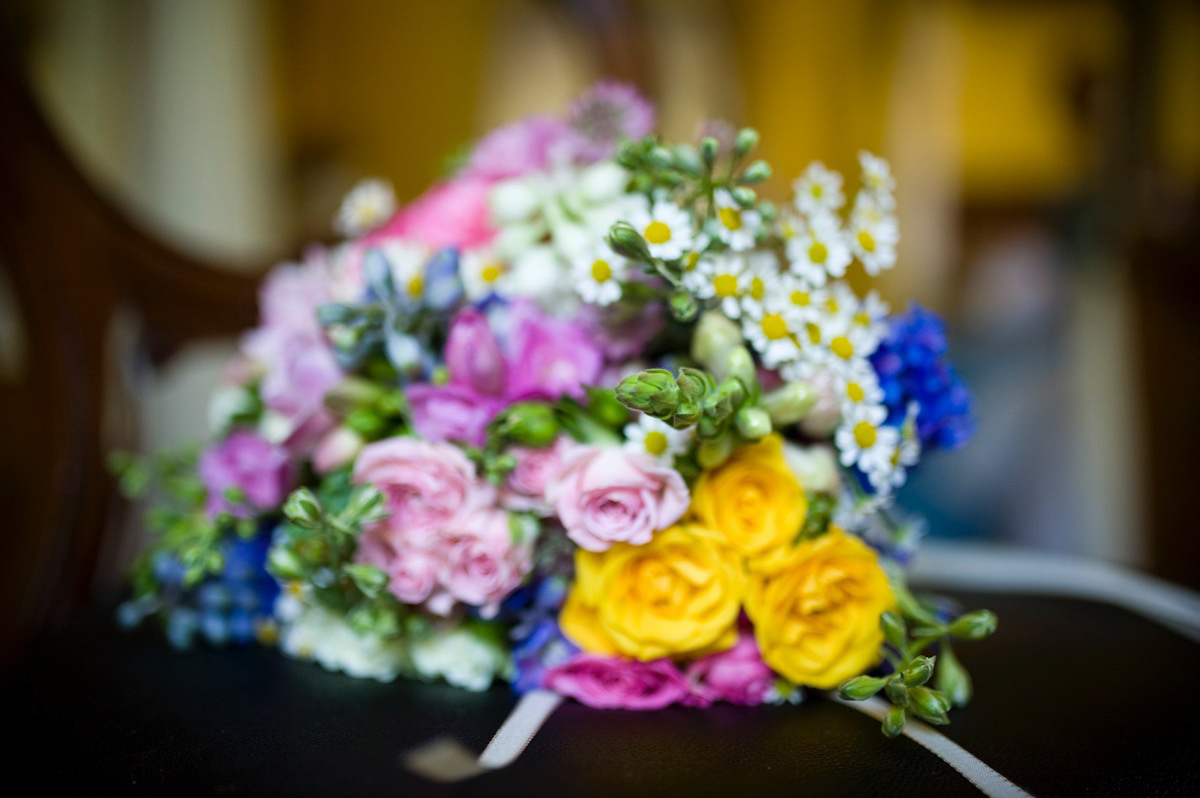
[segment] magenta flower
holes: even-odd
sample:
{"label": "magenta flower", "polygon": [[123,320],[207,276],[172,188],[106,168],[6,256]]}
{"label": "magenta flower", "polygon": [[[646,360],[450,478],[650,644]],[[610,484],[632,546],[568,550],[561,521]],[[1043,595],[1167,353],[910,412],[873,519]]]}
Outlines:
{"label": "magenta flower", "polygon": [[495,233],[489,222],[488,195],[493,181],[469,177],[461,177],[432,186],[420,197],[401,210],[388,222],[364,238],[364,243],[373,243],[386,239],[403,238],[424,244],[432,249],[452,247],[462,250],[477,248],[491,241]]}
{"label": "magenta flower", "polygon": [[453,382],[468,387],[480,395],[498,397],[504,395],[507,378],[507,367],[498,342],[490,327],[486,315],[474,308],[465,308],[456,315],[450,329],[445,349],[445,362]]}
{"label": "magenta flower", "polygon": [[564,395],[579,399],[584,397],[584,386],[596,384],[603,367],[603,354],[583,325],[573,321],[549,318],[540,312],[532,302],[519,301],[509,307],[511,329],[508,342],[509,375],[507,393],[511,398],[537,398],[556,399]]}
{"label": "magenta flower", "polygon": [[684,700],[689,692],[688,683],[675,665],[667,658],[646,662],[606,657],[583,653],[562,664],[547,670],[543,680],[545,688],[576,699],[582,703],[595,708],[639,709],[658,709]]}
{"label": "magenta flower", "polygon": [[482,446],[486,441],[486,429],[491,419],[507,405],[503,400],[478,394],[471,387],[452,382],[444,385],[424,384],[410,385],[406,392],[414,427],[421,437],[430,441],[457,441],[476,446]]}
{"label": "magenta flower", "polygon": [[[274,509],[280,505],[290,485],[291,472],[286,451],[249,430],[238,429],[203,453],[198,464],[198,474],[207,491],[206,513],[212,519],[224,510],[239,518],[250,518],[258,511]],[[244,501],[233,503],[226,498],[226,492],[231,489],[239,490],[244,495]]]}
{"label": "magenta flower", "polygon": [[775,674],[763,661],[748,622],[739,629],[738,642],[730,649],[709,655],[693,662],[686,669],[687,680],[692,686],[692,692],[684,703],[695,706],[707,706],[716,701],[723,701],[746,706],[762,704],[775,681]]}

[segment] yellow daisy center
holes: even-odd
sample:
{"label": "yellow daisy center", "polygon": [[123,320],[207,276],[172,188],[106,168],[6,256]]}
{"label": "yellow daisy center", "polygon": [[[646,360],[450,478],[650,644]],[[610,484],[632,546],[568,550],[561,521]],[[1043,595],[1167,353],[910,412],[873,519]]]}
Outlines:
{"label": "yellow daisy center", "polygon": [[598,283],[604,283],[611,279],[612,275],[612,270],[608,262],[602,259],[596,259],[591,266],[591,274],[594,280]]}
{"label": "yellow daisy center", "polygon": [[644,441],[644,447],[647,452],[653,456],[658,456],[664,453],[667,449],[668,443],[666,435],[660,431],[651,431],[646,434]]}
{"label": "yellow daisy center", "polygon": [[877,437],[877,432],[874,426],[868,422],[864,421],[859,421],[853,428],[855,441],[861,449],[868,449],[875,444]]}
{"label": "yellow daisy center", "polygon": [[854,323],[861,326],[870,326],[871,320],[868,314],[864,312],[858,312],[853,318]]}
{"label": "yellow daisy center", "polygon": [[854,354],[854,347],[851,341],[845,336],[838,336],[833,338],[830,344],[831,350],[839,357],[845,360],[849,360]]}
{"label": "yellow daisy center", "polygon": [[793,305],[800,307],[806,307],[810,305],[811,301],[811,297],[809,293],[804,291],[796,290],[791,293],[790,298]]}
{"label": "yellow daisy center", "polygon": [[480,276],[483,281],[490,284],[496,281],[502,275],[502,268],[500,264],[493,262],[487,264],[481,269]]}
{"label": "yellow daisy center", "polygon": [[806,329],[810,342],[814,345],[819,344],[821,340],[821,331],[817,324],[809,321],[806,325]]}
{"label": "yellow daisy center", "polygon": [[694,271],[698,263],[700,257],[699,253],[688,253],[683,260],[683,270],[689,272]]}
{"label": "yellow daisy center", "polygon": [[828,256],[828,251],[826,246],[820,241],[814,241],[809,248],[808,253],[810,261],[817,264],[824,264]]}
{"label": "yellow daisy center", "polygon": [[742,223],[741,212],[734,208],[728,207],[721,207],[718,212],[719,219],[724,227],[728,230],[733,231],[739,231],[742,227]]}
{"label": "yellow daisy center", "polygon": [[750,296],[755,300],[762,300],[765,294],[765,282],[759,277],[754,277],[751,284]]}
{"label": "yellow daisy center", "polygon": [[736,296],[737,292],[737,279],[736,275],[723,274],[715,277],[713,284],[715,294],[717,297],[724,298]]}
{"label": "yellow daisy center", "polygon": [[876,248],[876,243],[872,234],[868,231],[864,230],[857,231],[857,240],[861,248],[868,253],[873,253]]}
{"label": "yellow daisy center", "polygon": [[761,324],[761,328],[764,335],[770,340],[779,340],[785,338],[788,334],[787,325],[781,314],[765,314],[762,319]]}
{"label": "yellow daisy center", "polygon": [[811,195],[816,199],[820,199],[823,195],[823,186],[819,183],[813,183],[810,190]]}
{"label": "yellow daisy center", "polygon": [[853,402],[860,402],[864,399],[865,394],[861,386],[855,382],[848,382],[846,388],[846,393],[848,398]]}
{"label": "yellow daisy center", "polygon": [[652,244],[662,244],[668,242],[672,237],[670,228],[666,223],[656,220],[649,223],[644,230],[643,234],[645,239]]}
{"label": "yellow daisy center", "polygon": [[423,276],[418,274],[411,278],[408,283],[407,288],[409,295],[413,297],[418,297],[423,291],[424,282],[423,280]]}

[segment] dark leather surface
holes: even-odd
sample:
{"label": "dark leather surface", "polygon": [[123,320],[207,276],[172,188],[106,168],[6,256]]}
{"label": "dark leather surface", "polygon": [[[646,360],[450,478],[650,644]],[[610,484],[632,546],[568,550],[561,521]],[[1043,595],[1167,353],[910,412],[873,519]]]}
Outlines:
{"label": "dark leather surface", "polygon": [[[10,772],[35,776],[40,787],[85,787],[91,794],[328,795],[713,795],[889,795],[979,795],[958,773],[907,739],[886,740],[875,720],[817,697],[799,706],[746,708],[727,706],[640,713],[593,710],[570,702],[557,711],[514,766],[454,785],[428,783],[401,767],[402,752],[439,736],[451,736],[480,752],[516,701],[502,688],[478,695],[439,685],[355,681],[262,649],[172,651],[150,633],[120,633],[100,614],[41,646],[10,675],[2,690],[6,719],[18,742],[7,750]],[[1200,666],[1200,646],[1122,610],[1078,600],[980,595],[963,597],[968,607],[988,606],[1000,613],[1000,629],[990,641],[962,647],[961,656],[975,678],[978,696],[969,708],[953,712],[946,734],[1034,795],[1200,795],[1200,701],[1194,685]]]}

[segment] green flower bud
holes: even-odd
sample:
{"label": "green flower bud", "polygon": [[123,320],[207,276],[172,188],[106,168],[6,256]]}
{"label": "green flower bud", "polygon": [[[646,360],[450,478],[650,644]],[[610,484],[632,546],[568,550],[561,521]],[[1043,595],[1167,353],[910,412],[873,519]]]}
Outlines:
{"label": "green flower bud", "polygon": [[725,431],[726,425],[716,420],[708,414],[706,407],[703,414],[697,423],[697,436],[703,440],[709,440],[714,439],[722,435]]}
{"label": "green flower bud", "polygon": [[616,389],[616,399],[630,409],[642,411],[656,418],[666,419],[674,413],[681,399],[679,387],[673,375],[665,369],[649,369],[627,377],[620,382]]}
{"label": "green flower bud", "polygon": [[691,293],[684,290],[677,290],[670,295],[669,302],[670,310],[672,317],[681,322],[688,322],[695,318],[699,311],[699,305]]}
{"label": "green flower bud", "polygon": [[719,424],[723,424],[736,410],[742,403],[745,398],[745,391],[740,381],[736,379],[727,379],[722,382],[705,397],[703,401],[704,414]]}
{"label": "green flower bud", "polygon": [[809,415],[816,401],[816,394],[808,382],[788,382],[776,390],[763,395],[758,404],[767,411],[775,427],[782,427],[797,423]]}
{"label": "green flower bud", "polygon": [[928,722],[938,725],[945,725],[950,722],[946,714],[950,707],[950,701],[943,694],[925,687],[915,687],[910,692],[910,704],[920,718]]}
{"label": "green flower bud", "polygon": [[656,146],[651,149],[647,155],[647,160],[655,167],[661,170],[668,170],[673,168],[674,164],[674,160],[671,151],[664,147],[660,146]]}
{"label": "green flower bud", "polygon": [[384,390],[378,383],[355,377],[350,377],[345,379],[327,393],[324,400],[326,406],[336,415],[344,417],[357,408],[371,406],[378,402],[385,394]]}
{"label": "green flower bud", "polygon": [[700,154],[706,168],[711,169],[716,159],[719,149],[719,142],[715,137],[707,136],[702,139],[700,147]]}
{"label": "green flower bud", "polygon": [[877,694],[887,683],[886,679],[863,675],[850,679],[839,688],[839,694],[842,699],[854,701],[864,700]]}
{"label": "green flower bud", "polygon": [[614,252],[636,262],[645,263],[652,260],[647,244],[642,236],[631,226],[624,222],[617,222],[612,227],[606,237],[607,243]]}
{"label": "green flower bud", "polygon": [[740,410],[735,417],[735,422],[738,432],[745,438],[749,440],[758,440],[769,434],[773,430],[769,415],[759,407],[747,407]]}
{"label": "green flower bud", "polygon": [[935,659],[928,657],[922,656],[914,659],[907,669],[904,670],[903,679],[906,686],[912,688],[920,686],[926,683],[933,674]]}
{"label": "green flower bud", "polygon": [[943,642],[938,660],[938,666],[936,671],[935,686],[939,691],[946,695],[954,706],[966,706],[972,696],[972,684],[968,673],[954,654],[948,642]]}
{"label": "green flower bud", "polygon": [[732,379],[738,379],[747,390],[756,390],[758,383],[757,374],[753,357],[745,346],[739,346],[729,349],[720,365],[720,376],[716,378],[721,380]]}
{"label": "green flower bud", "polygon": [[690,401],[700,401],[712,390],[713,386],[710,378],[702,371],[688,367],[682,367],[679,371],[676,381],[680,389],[681,394],[684,399]]}
{"label": "green flower bud", "polygon": [[750,164],[742,173],[740,178],[743,183],[754,184],[762,182],[768,179],[772,172],[771,167],[765,161],[759,160]]}
{"label": "green flower bud", "polygon": [[905,724],[906,718],[906,712],[904,707],[894,705],[885,717],[882,726],[882,731],[887,737],[894,738],[901,732]]}
{"label": "green flower bud", "polygon": [[614,390],[593,388],[587,390],[588,399],[587,412],[602,423],[610,427],[618,427],[627,423],[629,419],[629,410],[617,400]]}
{"label": "green flower bud", "polygon": [[734,348],[742,345],[742,334],[740,328],[719,311],[710,310],[701,315],[694,331],[691,348],[692,357],[703,367],[713,373],[717,379],[723,379],[729,375],[720,373],[719,366],[724,359],[725,353]]}
{"label": "green flower bud", "polygon": [[675,429],[686,429],[696,424],[700,419],[702,415],[702,410],[701,406],[698,402],[685,400],[680,402],[669,422]]}
{"label": "green flower bud", "polygon": [[758,145],[759,139],[759,134],[755,129],[747,127],[739,130],[736,136],[734,144],[734,153],[735,157],[740,158],[744,157]]}
{"label": "green flower bud", "polygon": [[987,637],[995,631],[997,624],[997,616],[989,610],[977,610],[958,617],[949,627],[950,634],[954,637],[965,640],[977,640]]}
{"label": "green flower bud", "polygon": [[378,522],[390,514],[382,493],[372,485],[360,485],[352,491],[345,507],[339,514],[339,518],[352,527],[358,527]]}
{"label": "green flower bud", "polygon": [[316,527],[322,522],[323,514],[319,501],[309,488],[299,488],[291,493],[283,507],[284,514],[290,521],[298,526],[311,529]]}
{"label": "green flower bud", "polygon": [[675,148],[674,155],[674,162],[677,168],[690,175],[698,177],[703,173],[703,166],[698,152],[695,147],[688,144],[680,144]]}
{"label": "green flower bud", "polygon": [[748,187],[743,186],[739,186],[731,189],[730,193],[735,202],[742,208],[749,208],[753,206],[757,200],[757,196],[754,190]]}
{"label": "green flower bud", "polygon": [[369,597],[375,597],[385,588],[388,582],[388,575],[381,569],[376,566],[365,564],[352,564],[344,566],[344,570],[363,594]]}
{"label": "green flower bud", "polygon": [[884,612],[881,616],[880,623],[884,633],[886,641],[895,648],[903,650],[907,643],[907,632],[905,624],[902,618],[894,613],[890,612]]}
{"label": "green flower bud", "polygon": [[701,441],[696,450],[696,458],[699,465],[704,469],[714,468],[724,463],[732,453],[734,446],[733,436],[725,434],[718,437]]}
{"label": "green flower bud", "polygon": [[889,680],[886,685],[885,691],[890,701],[896,706],[907,707],[909,703],[909,691],[903,681],[897,680]]}
{"label": "green flower bud", "polygon": [[520,402],[512,405],[500,414],[495,421],[497,432],[509,441],[532,447],[544,447],[550,445],[558,435],[559,425],[553,409],[545,404],[530,402]]}

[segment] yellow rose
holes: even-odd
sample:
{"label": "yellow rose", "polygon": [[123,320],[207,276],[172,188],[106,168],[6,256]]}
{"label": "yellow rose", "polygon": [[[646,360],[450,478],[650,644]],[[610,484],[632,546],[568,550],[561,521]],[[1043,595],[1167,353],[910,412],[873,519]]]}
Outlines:
{"label": "yellow rose", "polygon": [[765,663],[795,683],[824,689],[831,688],[873,666],[879,659],[883,636],[880,626],[880,614],[894,606],[894,596],[875,552],[858,539],[833,526],[825,535],[800,543],[770,574],[751,574],[747,589],[746,607]]}
{"label": "yellow rose", "polygon": [[738,448],[725,463],[702,474],[693,488],[691,512],[706,526],[721,534],[731,547],[746,557],[750,570],[761,570],[789,548],[806,519],[807,503],[804,490],[784,459],[782,438],[772,434],[758,443]]}
{"label": "yellow rose", "polygon": [[602,552],[576,551],[576,576],[559,618],[564,634],[588,652],[610,655],[626,655],[643,661],[730,648],[736,641],[736,625],[745,582],[738,557],[710,531],[696,525],[676,525],[656,533],[649,543],[638,546],[619,543]]}

